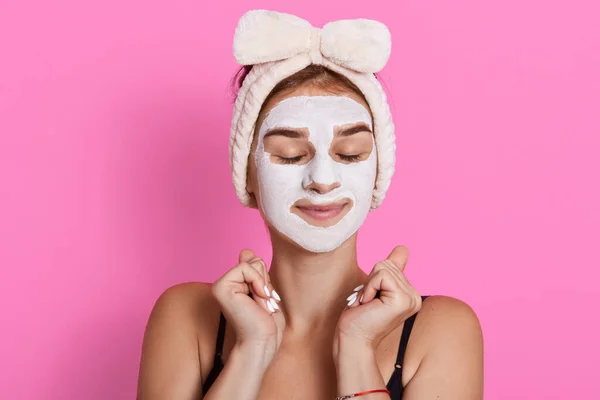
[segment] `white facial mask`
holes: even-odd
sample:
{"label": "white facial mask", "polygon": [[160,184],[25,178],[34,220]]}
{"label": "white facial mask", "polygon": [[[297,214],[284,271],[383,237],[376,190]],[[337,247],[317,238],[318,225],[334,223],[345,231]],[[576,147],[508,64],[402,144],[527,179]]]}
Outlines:
{"label": "white facial mask", "polygon": [[[334,127],[363,121],[372,129],[371,116],[365,107],[353,99],[343,96],[298,96],[285,99],[270,110],[260,128],[255,157],[262,210],[268,222],[280,232],[308,251],[315,252],[329,252],[338,247],[357,231],[364,221],[370,209],[377,168],[377,158],[375,146],[366,160],[345,164],[334,160],[329,153],[334,134]],[[307,128],[310,140],[316,151],[314,157],[305,165],[271,163],[271,154],[265,152],[263,138],[267,132],[275,127],[284,128]],[[314,226],[290,211],[293,204],[300,199],[307,199],[314,204],[326,204],[345,199],[352,199],[352,207],[342,219],[334,225],[329,227]],[[305,188],[313,182],[328,185],[338,182],[340,186],[323,195]]]}

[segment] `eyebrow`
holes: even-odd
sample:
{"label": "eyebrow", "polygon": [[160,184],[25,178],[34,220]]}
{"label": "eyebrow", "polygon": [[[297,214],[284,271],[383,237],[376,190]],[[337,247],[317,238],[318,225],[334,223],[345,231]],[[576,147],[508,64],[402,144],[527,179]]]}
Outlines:
{"label": "eyebrow", "polygon": [[276,128],[271,130],[270,130],[264,135],[263,140],[268,137],[271,136],[276,136],[274,135],[282,136],[290,138],[302,138],[306,137],[306,133],[284,128]]}
{"label": "eyebrow", "polygon": [[344,129],[338,133],[338,137],[339,136],[345,137],[353,135],[360,132],[368,132],[372,133],[372,132],[368,125],[364,123],[362,123],[346,129]]}

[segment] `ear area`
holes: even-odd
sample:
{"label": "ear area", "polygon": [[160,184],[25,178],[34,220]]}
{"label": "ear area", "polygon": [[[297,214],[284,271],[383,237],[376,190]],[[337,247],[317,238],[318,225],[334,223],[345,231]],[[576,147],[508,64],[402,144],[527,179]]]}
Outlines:
{"label": "ear area", "polygon": [[258,189],[255,186],[255,179],[252,177],[256,178],[256,171],[254,159],[254,153],[252,149],[248,157],[248,161],[246,173],[246,184],[245,189],[249,198],[247,206],[251,208],[258,208],[256,196],[255,191]]}

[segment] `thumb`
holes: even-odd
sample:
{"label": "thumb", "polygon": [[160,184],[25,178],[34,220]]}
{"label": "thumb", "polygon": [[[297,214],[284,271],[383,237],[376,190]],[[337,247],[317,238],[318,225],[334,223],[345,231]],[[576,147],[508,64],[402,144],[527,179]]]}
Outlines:
{"label": "thumb", "polygon": [[399,245],[394,248],[387,258],[387,260],[391,261],[394,265],[400,269],[400,271],[404,271],[407,262],[408,254],[408,250],[404,245]]}
{"label": "thumb", "polygon": [[253,251],[249,249],[242,249],[239,255],[239,263],[245,262],[249,262],[251,260],[256,257]]}

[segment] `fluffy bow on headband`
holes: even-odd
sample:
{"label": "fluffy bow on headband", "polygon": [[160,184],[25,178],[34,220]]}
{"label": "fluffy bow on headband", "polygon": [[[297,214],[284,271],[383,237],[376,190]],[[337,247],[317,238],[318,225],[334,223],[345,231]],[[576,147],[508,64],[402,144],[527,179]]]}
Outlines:
{"label": "fluffy bow on headband", "polygon": [[391,49],[391,38],[387,27],[380,22],[366,19],[344,20],[327,23],[322,29],[314,27],[306,21],[293,15],[261,10],[253,10],[245,14],[240,20],[235,33],[233,49],[234,57],[239,64],[248,65],[280,60],[304,53],[308,53],[315,64],[320,63],[323,56],[341,66],[360,72],[378,72],[386,65]]}
{"label": "fluffy bow on headband", "polygon": [[315,28],[308,22],[294,15],[265,10],[250,10],[240,18],[234,36],[233,51],[236,61],[242,65],[254,65],[245,78],[235,103],[230,136],[230,158],[234,186],[242,204],[252,207],[256,206],[246,190],[247,165],[256,121],[264,100],[278,82],[312,64],[320,64],[346,77],[361,90],[372,112],[374,120],[374,134],[378,160],[378,170],[371,208],[375,209],[382,202],[394,172],[395,156],[395,146],[394,127],[385,93],[374,74],[384,67],[390,55],[391,45],[390,33],[385,25],[377,21],[364,19],[342,20],[327,23],[323,28]]}

